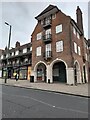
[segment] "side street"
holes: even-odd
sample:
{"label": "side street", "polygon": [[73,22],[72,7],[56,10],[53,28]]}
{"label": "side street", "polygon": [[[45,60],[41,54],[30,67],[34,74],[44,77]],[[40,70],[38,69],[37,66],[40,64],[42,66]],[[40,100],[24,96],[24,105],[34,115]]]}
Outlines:
{"label": "side street", "polygon": [[84,84],[72,85],[68,85],[61,83],[63,84],[59,83],[61,84],[56,83],[50,84],[41,82],[39,83],[40,82],[36,83],[32,83],[28,80],[20,80],[16,81],[15,79],[8,79],[6,84],[5,82],[4,84],[5,80],[0,78],[0,84],[8,85],[13,86],[21,87],[33,89],[44,90],[49,91],[53,91],[57,93],[60,92],[58,93],[67,94],[78,96],[90,97],[89,90],[88,91],[90,84],[86,83],[88,84]]}

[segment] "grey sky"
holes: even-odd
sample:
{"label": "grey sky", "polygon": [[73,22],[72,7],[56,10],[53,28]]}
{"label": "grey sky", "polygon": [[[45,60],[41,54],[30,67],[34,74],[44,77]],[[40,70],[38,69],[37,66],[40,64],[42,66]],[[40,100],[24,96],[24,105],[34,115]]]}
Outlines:
{"label": "grey sky", "polygon": [[[12,25],[12,30],[11,43],[11,47],[15,47],[15,43],[16,41],[20,41],[21,45],[26,43],[30,42],[31,34],[33,31],[37,22],[35,19],[36,16],[41,12],[50,4],[55,5],[63,12],[67,15],[71,16],[76,22],[76,10],[77,6],[81,6],[80,7],[83,13],[83,18],[84,26],[85,36],[88,40],[88,2],[55,2],[57,3],[53,2],[2,2],[2,12],[1,11],[0,14],[1,17],[1,12],[2,14],[2,20],[0,20],[0,24],[2,25],[0,28],[0,34],[2,31],[2,38],[0,37],[2,41],[0,41],[0,48],[2,48],[4,49],[7,44],[8,40],[9,26],[5,25],[4,23],[5,21]],[[1,2],[0,5],[1,7]],[[89,37],[90,39],[90,36]]]}

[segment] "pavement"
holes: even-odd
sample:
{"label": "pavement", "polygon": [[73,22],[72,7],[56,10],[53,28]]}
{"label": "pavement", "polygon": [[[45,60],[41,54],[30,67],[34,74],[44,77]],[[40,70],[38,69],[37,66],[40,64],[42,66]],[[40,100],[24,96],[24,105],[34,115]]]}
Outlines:
{"label": "pavement", "polygon": [[3,83],[6,81],[4,79],[0,78],[0,84],[8,85],[13,86],[21,87],[35,89],[44,90],[54,92],[58,92],[59,93],[72,95],[84,97],[89,97],[90,99],[90,95],[88,91],[90,87],[89,88],[90,84],[90,83],[81,84],[77,84],[77,86],[75,85],[68,85],[64,83],[49,83],[51,84],[42,82],[33,83],[28,80],[20,80],[16,81],[15,79],[7,79],[7,83]]}

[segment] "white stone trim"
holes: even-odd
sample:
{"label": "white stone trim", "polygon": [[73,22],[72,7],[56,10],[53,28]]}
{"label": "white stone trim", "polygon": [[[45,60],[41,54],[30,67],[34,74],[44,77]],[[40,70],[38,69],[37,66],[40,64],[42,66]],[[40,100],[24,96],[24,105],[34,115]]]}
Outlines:
{"label": "white stone trim", "polygon": [[38,61],[34,67],[34,71],[36,71],[38,64],[43,63],[46,67],[47,70],[47,64],[45,62],[41,61],[39,61],[39,63]]}
{"label": "white stone trim", "polygon": [[[81,76],[81,72],[80,65],[78,61],[79,60],[75,60],[74,62],[74,66],[77,62],[78,67],[77,72],[77,83],[82,83]],[[74,78],[75,78],[75,77],[74,76]]]}
{"label": "white stone trim", "polygon": [[65,61],[61,59],[57,58],[49,65],[52,67],[53,67],[54,63],[62,61],[60,62],[63,62],[65,65],[67,70],[68,67]]}
{"label": "white stone trim", "polygon": [[66,69],[67,75],[67,84],[71,85],[75,84],[74,77],[74,69],[72,68],[68,68]]}

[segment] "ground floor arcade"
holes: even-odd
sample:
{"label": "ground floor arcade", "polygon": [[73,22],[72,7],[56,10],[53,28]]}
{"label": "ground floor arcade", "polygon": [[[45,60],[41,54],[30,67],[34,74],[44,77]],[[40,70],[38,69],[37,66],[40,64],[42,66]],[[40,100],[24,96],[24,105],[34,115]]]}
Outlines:
{"label": "ground floor arcade", "polygon": [[33,68],[31,75],[32,74],[33,77],[34,75],[34,82],[46,82],[48,83],[59,82],[67,84],[73,84],[80,83],[84,83],[88,82],[87,66],[86,68],[85,63],[82,67],[82,70],[81,67],[78,61],[76,60],[74,63],[73,67],[68,67],[67,63],[64,61],[60,59],[57,59],[52,62],[53,63],[47,64],[42,61],[40,61],[34,66],[34,70]]}

